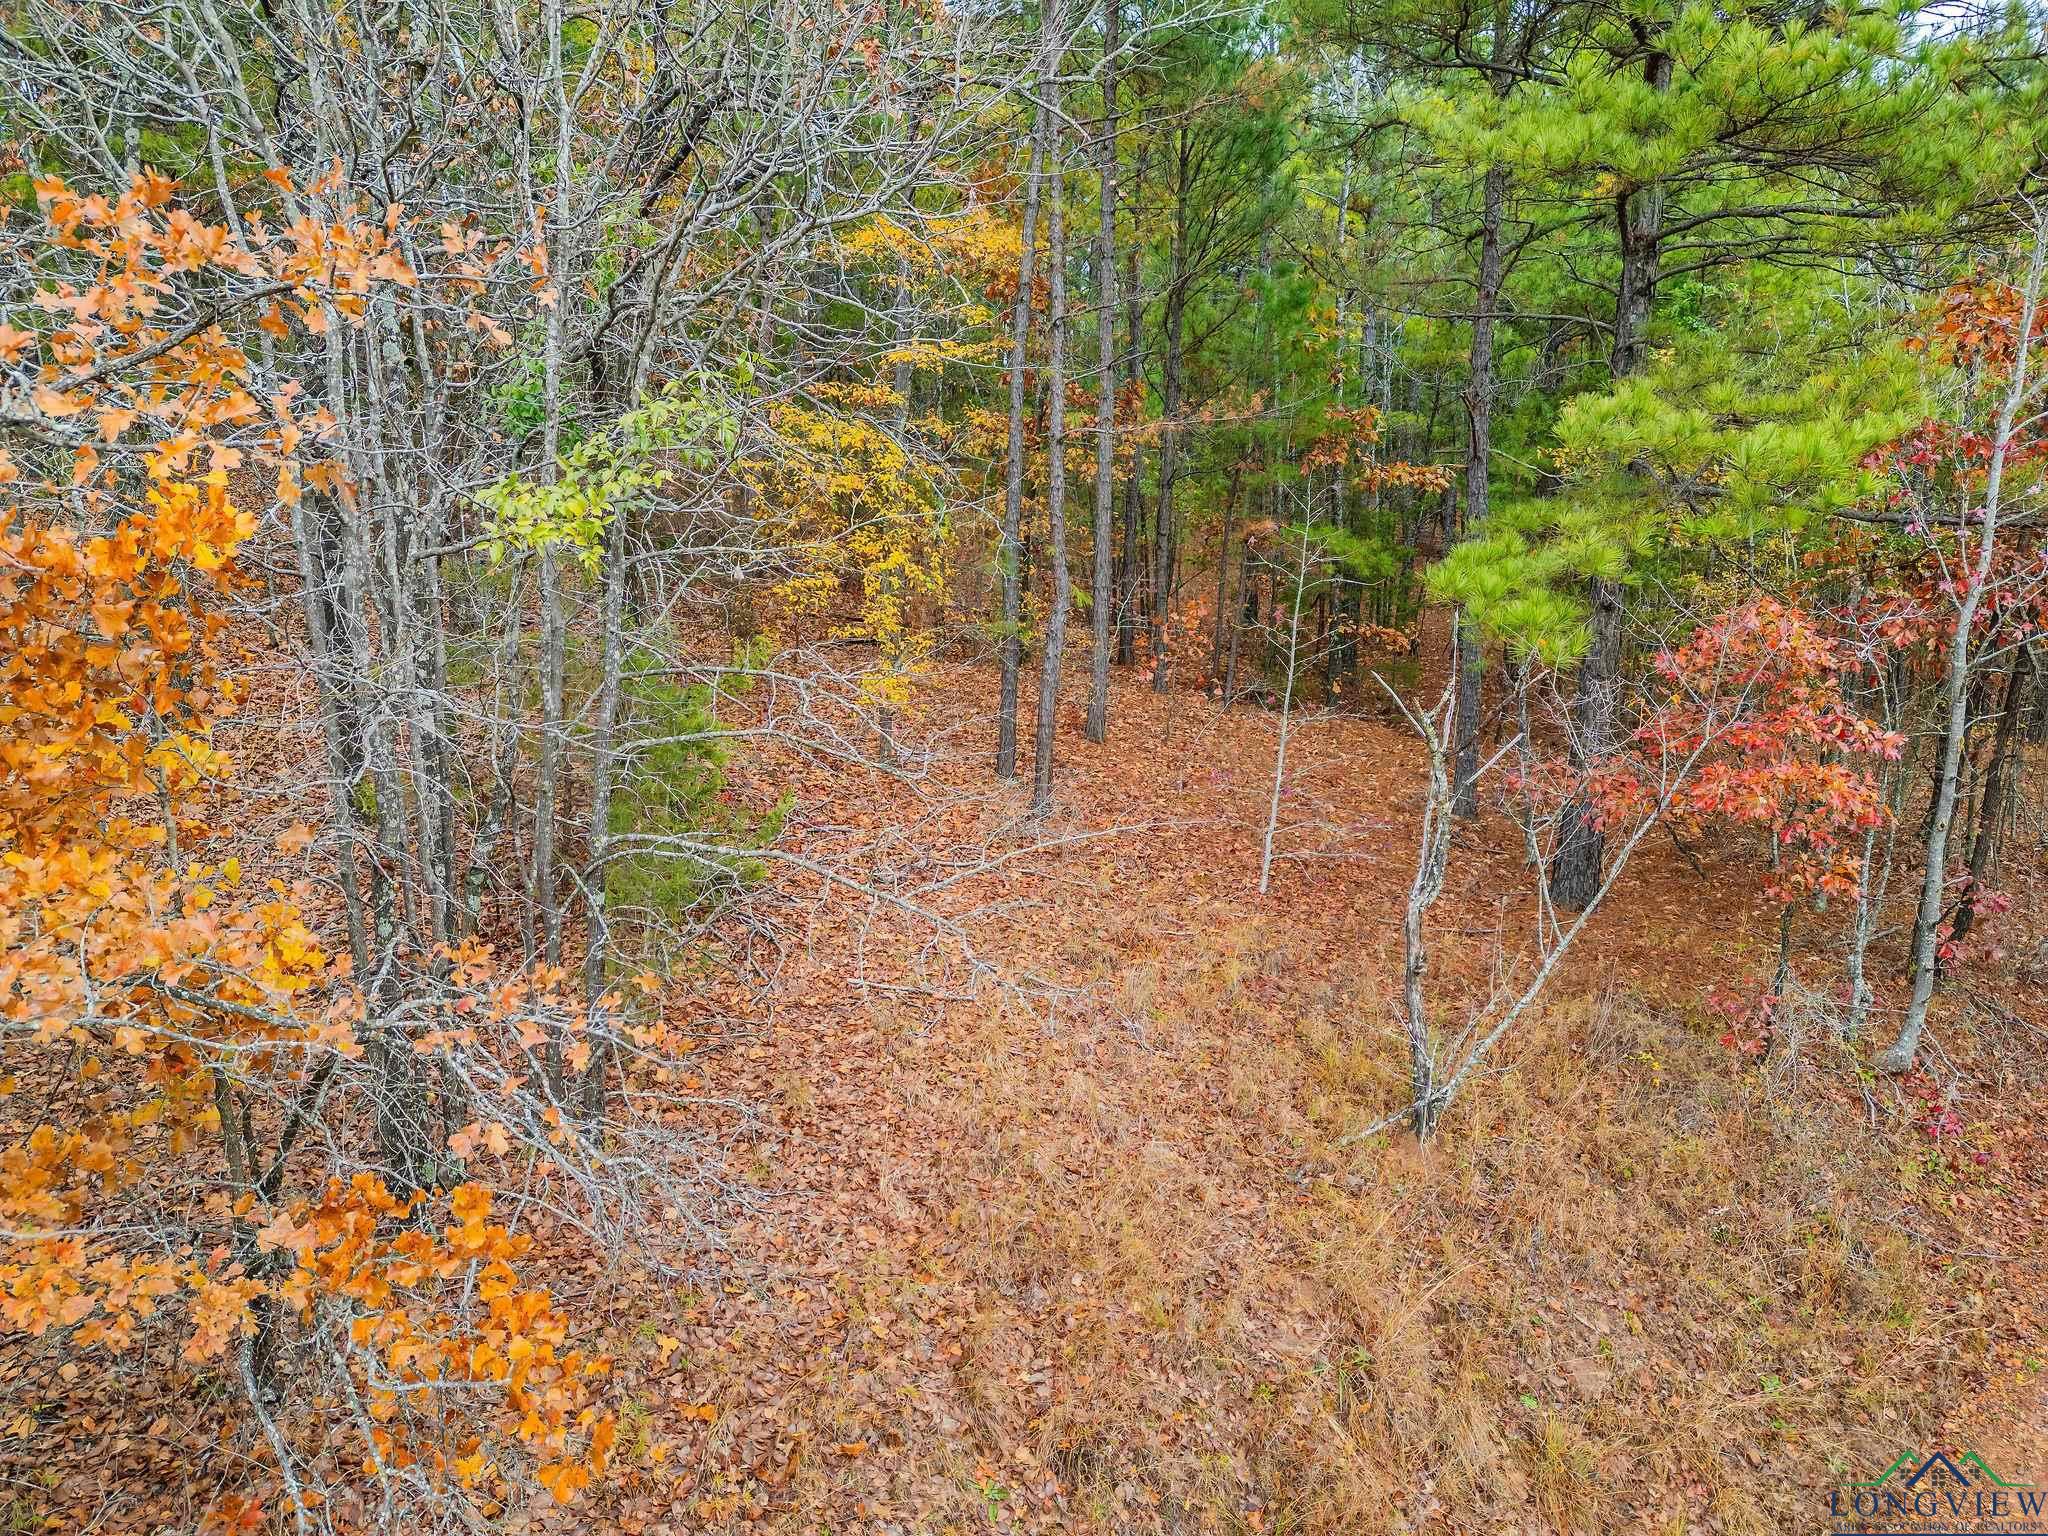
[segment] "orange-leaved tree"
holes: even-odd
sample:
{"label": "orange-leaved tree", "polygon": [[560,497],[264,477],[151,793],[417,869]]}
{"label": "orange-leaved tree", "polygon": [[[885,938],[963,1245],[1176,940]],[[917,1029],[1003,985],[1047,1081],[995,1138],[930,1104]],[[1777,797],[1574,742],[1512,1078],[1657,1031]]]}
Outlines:
{"label": "orange-leaved tree", "polygon": [[[180,1368],[232,1387],[269,1488],[235,1490],[243,1512],[272,1496],[300,1529],[330,1522],[342,1489],[398,1518],[426,1507],[486,1516],[536,1482],[566,1501],[607,1463],[613,1430],[598,1398],[605,1362],[571,1346],[561,1310],[513,1267],[531,1247],[487,1175],[517,1155],[565,1160],[586,1135],[556,1108],[519,1095],[539,1044],[589,1055],[592,1021],[551,975],[505,978],[478,945],[439,957],[433,995],[409,999],[411,1025],[371,1015],[348,957],[331,955],[309,925],[310,887],[248,876],[231,815],[237,768],[226,746],[247,686],[232,666],[231,616],[254,582],[243,563],[264,522],[239,501],[294,497],[302,483],[347,487],[322,445],[330,419],[287,381],[266,393],[237,331],[244,321],[285,349],[309,326],[348,325],[378,287],[416,282],[385,226],[300,225],[240,240],[173,204],[173,183],[145,171],[113,202],[39,181],[44,221],[33,237],[41,324],[0,327],[0,354],[20,386],[3,404],[21,455],[0,458],[0,1030],[7,1051],[5,1143],[0,1148],[0,1327],[63,1360],[66,1381],[89,1393],[159,1330],[175,1330]],[[407,1105],[391,1083],[430,1070],[471,1110],[426,1178],[399,1178],[378,1160],[379,1121]],[[336,1454],[334,1425],[361,1438],[355,1454]]]}

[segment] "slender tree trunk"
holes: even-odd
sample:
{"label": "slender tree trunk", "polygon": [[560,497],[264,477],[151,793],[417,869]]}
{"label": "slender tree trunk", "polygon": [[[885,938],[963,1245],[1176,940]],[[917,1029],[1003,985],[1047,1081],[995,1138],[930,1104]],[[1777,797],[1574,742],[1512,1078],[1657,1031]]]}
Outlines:
{"label": "slender tree trunk", "polygon": [[463,936],[473,936],[480,930],[485,889],[495,872],[497,851],[514,807],[521,702],[520,659],[523,628],[524,559],[512,566],[505,612],[505,630],[496,647],[494,681],[497,701],[488,736],[493,781],[482,806],[482,817],[473,836],[463,889]]}
{"label": "slender tree trunk", "polygon": [[[1333,402],[1340,413],[1345,407],[1347,375],[1344,365],[1345,339],[1350,326],[1351,286],[1344,262],[1356,155],[1354,147],[1346,150],[1334,225],[1333,256],[1338,278],[1333,355],[1336,363]],[[1333,592],[1329,600],[1331,643],[1325,670],[1329,701],[1334,705],[1345,690],[1354,686],[1356,670],[1356,627],[1347,621],[1352,582],[1340,563],[1332,573]],[[1346,462],[1340,461],[1331,477],[1331,524],[1348,531],[1349,483]],[[1347,109],[1356,118],[1360,102],[1358,80],[1353,76]],[[1262,238],[1261,259],[1262,275],[1270,275],[1268,246]],[[1222,625],[1222,598],[1219,591],[1218,635]],[[1227,561],[1228,540],[1222,546]]]}
{"label": "slender tree trunk", "polygon": [[[1125,484],[1117,620],[1117,665],[1134,666],[1141,584],[1140,540],[1143,512],[1144,443],[1142,438],[1134,440]],[[1140,298],[1138,251],[1128,252],[1123,290],[1126,306],[1127,349],[1124,366],[1125,383],[1135,392],[1140,377],[1142,306]]]}
{"label": "slender tree trunk", "polygon": [[[1065,274],[1066,257],[1059,124],[1056,120],[1049,132],[1047,262],[1050,304],[1047,514],[1053,597],[1042,653],[1035,745],[1032,815],[1043,818],[1051,806],[1059,681],[1071,595],[1065,514],[1066,465],[1064,460],[1067,320]],[[1098,477],[1098,510],[1103,481]]]}
{"label": "slender tree trunk", "polygon": [[[1867,974],[1867,955],[1886,908],[1895,861],[1900,819],[1912,781],[1918,737],[1909,733],[1901,759],[1892,766],[1885,788],[1887,814],[1882,820],[1882,843],[1879,824],[1867,829],[1858,875],[1854,913],[1846,964],[1849,998],[1842,1034],[1847,1040],[1860,1037],[1873,997]],[[1894,655],[1892,675],[1878,686],[1886,729],[1898,729],[1901,723],[1901,705],[1906,693],[1904,658]]]}
{"label": "slender tree trunk", "polygon": [[[1582,774],[1613,752],[1618,705],[1622,619],[1621,589],[1617,583],[1596,579],[1591,584],[1591,644],[1579,667],[1571,715],[1573,766]],[[1564,808],[1558,846],[1550,874],[1550,899],[1559,909],[1582,911],[1600,888],[1606,843],[1588,803],[1577,797]]]}
{"label": "slender tree trunk", "polygon": [[[612,797],[616,778],[616,736],[621,702],[625,644],[624,620],[628,583],[628,521],[622,510],[614,515],[605,533],[601,678],[593,730],[591,766],[592,788],[588,830],[589,855],[584,878],[587,924],[584,981],[584,1003],[595,1021],[604,991],[610,938],[606,894]],[[604,1108],[610,1051],[607,1037],[593,1041],[580,1088],[581,1111],[586,1120],[596,1120]]]}
{"label": "slender tree trunk", "polygon": [[566,635],[559,563],[551,548],[543,547],[539,555],[542,653],[541,660],[542,706],[535,791],[532,902],[538,925],[541,961],[549,966],[559,963],[562,923],[554,862],[563,724]]}
{"label": "slender tree trunk", "polygon": [[1452,817],[1445,747],[1434,712],[1412,717],[1419,725],[1428,756],[1429,782],[1423,809],[1416,868],[1403,915],[1403,1013],[1410,1059],[1411,1126],[1418,1142],[1432,1138],[1445,1103],[1439,1092],[1436,1049],[1431,1037],[1425,983],[1428,963],[1425,918],[1442,891],[1448,860]]}
{"label": "slender tree trunk", "polygon": [[1239,497],[1242,475],[1242,462],[1233,464],[1223,512],[1223,521],[1218,544],[1217,581],[1211,655],[1208,672],[1212,684],[1220,678],[1226,633],[1230,623],[1228,608],[1231,549],[1235,508]]}
{"label": "slender tree trunk", "polygon": [[2016,652],[2007,681],[1999,722],[1979,799],[1967,864],[1967,884],[1951,930],[1951,942],[1961,944],[1972,931],[1998,842],[1999,825],[2003,816],[2026,683],[2030,670],[2030,649],[2023,643]]}
{"label": "slender tree trunk", "polygon": [[[913,338],[914,312],[912,300],[908,257],[899,256],[893,302],[895,345],[900,355],[893,368],[892,391],[895,396],[894,425],[898,439],[907,442],[916,374],[906,353]],[[876,708],[877,760],[886,767],[896,760],[896,712],[894,706],[884,701]],[[893,568],[884,575],[885,589],[892,601],[901,601],[903,573]],[[885,657],[892,675],[901,675],[900,658]]]}
{"label": "slender tree trunk", "polygon": [[1048,121],[1047,109],[1042,99],[1035,111],[1022,232],[1018,287],[1012,314],[1009,417],[1004,509],[999,554],[1003,591],[1003,612],[999,651],[1001,669],[996,770],[997,777],[1010,780],[1016,776],[1018,699],[1021,656],[1022,583],[1020,534],[1025,451],[1024,422],[1027,359],[1037,218]]}
{"label": "slender tree trunk", "polygon": [[[1495,314],[1502,283],[1501,236],[1507,177],[1505,168],[1494,165],[1483,177],[1481,240],[1468,382],[1465,395],[1469,426],[1465,472],[1465,525],[1468,535],[1481,530],[1489,511],[1491,420],[1494,390]],[[1454,708],[1455,770],[1453,809],[1457,818],[1472,819],[1478,814],[1479,721],[1482,693],[1482,652],[1477,625],[1468,619],[1457,624],[1457,664],[1459,671]],[[1497,38],[1494,50],[1498,58],[1503,45]]]}
{"label": "slender tree trunk", "polygon": [[1115,344],[1115,313],[1117,298],[1115,231],[1118,112],[1116,75],[1121,0],[1102,0],[1102,84],[1104,116],[1096,147],[1099,190],[1097,337],[1099,368],[1094,492],[1091,679],[1085,734],[1089,742],[1102,743],[1106,737],[1108,681],[1111,652],[1111,611],[1115,604],[1113,549],[1115,413],[1118,365]]}
{"label": "slender tree trunk", "polygon": [[[422,578],[422,610],[428,617],[420,663],[426,682],[420,714],[422,728],[427,737],[423,753],[431,779],[431,830],[434,840],[430,877],[435,883],[438,941],[443,948],[457,936],[461,919],[459,862],[456,841],[457,802],[454,785],[455,728],[451,721],[447,663],[449,627],[442,582],[442,558],[435,556],[418,560]],[[437,535],[444,525],[438,518],[434,525]]]}
{"label": "slender tree trunk", "polygon": [[[542,705],[535,810],[533,901],[539,928],[541,959],[547,965],[559,964],[562,934],[562,915],[554,865],[562,750],[566,639],[560,564],[551,548],[540,552]],[[548,51],[548,83],[556,120],[553,191],[546,208],[551,273],[562,282],[565,272],[573,170],[562,41],[563,15],[561,0],[548,0],[542,13]],[[543,348],[544,417],[543,436],[544,473],[552,480],[560,474],[560,442],[564,411],[562,365],[564,307],[558,303],[547,307]]]}
{"label": "slender tree trunk", "polygon": [[1269,891],[1291,733],[1292,707],[1298,668],[1303,595],[1310,561],[1310,544],[1307,518],[1304,514],[1290,619],[1281,721],[1261,854],[1259,894],[1263,896]]}
{"label": "slender tree trunk", "polygon": [[1176,553],[1175,486],[1179,466],[1178,415],[1182,405],[1181,350],[1185,319],[1180,301],[1169,298],[1166,328],[1165,384],[1162,405],[1167,424],[1162,431],[1158,493],[1155,501],[1154,559],[1150,633],[1154,660],[1153,689],[1161,694],[1169,691],[1170,627]]}
{"label": "slender tree trunk", "polygon": [[1143,520],[1142,482],[1145,453],[1143,441],[1133,441],[1131,452],[1131,463],[1124,487],[1121,545],[1119,561],[1116,661],[1119,666],[1135,666],[1135,648],[1143,580],[1141,564],[1141,528]]}
{"label": "slender tree trunk", "polygon": [[1159,694],[1169,691],[1169,631],[1175,559],[1174,491],[1179,461],[1179,417],[1182,407],[1182,376],[1187,276],[1182,270],[1185,259],[1186,190],[1184,177],[1178,187],[1170,254],[1170,272],[1165,321],[1165,346],[1160,478],[1155,518],[1154,581],[1151,633],[1154,662],[1153,688]]}
{"label": "slender tree trunk", "polygon": [[1222,694],[1223,707],[1227,710],[1234,706],[1238,693],[1237,684],[1241,638],[1246,625],[1257,623],[1257,589],[1250,542],[1247,538],[1239,560],[1239,586],[1242,593],[1238,614],[1231,626]]}
{"label": "slender tree trunk", "polygon": [[2048,262],[2048,208],[2036,215],[2033,246],[2017,335],[2020,339],[2012,377],[1999,412],[1986,479],[1977,551],[1969,579],[1958,600],[1957,625],[1950,647],[1944,689],[1947,711],[1933,813],[1926,837],[1923,883],[1912,938],[1912,993],[1898,1037],[1876,1060],[1882,1070],[1901,1073],[1912,1066],[1925,1025],[1936,976],[1936,954],[1946,881],[1947,848],[1954,813],[1962,754],[1968,723],[1967,709],[1973,625],[1991,573],[2000,513],[2004,473],[2022,406],[2026,404],[2033,347],[2029,343],[2040,301],[2044,262]]}
{"label": "slender tree trunk", "polygon": [[[368,862],[372,969],[362,983],[371,1009],[367,1046],[377,1079],[374,1116],[380,1157],[393,1188],[416,1189],[427,1179],[432,1159],[423,1086],[411,1040],[403,1025],[392,1021],[402,994],[398,960],[407,937],[400,872],[405,867],[404,792],[397,757],[396,723],[393,711],[373,708],[363,699],[363,773],[351,787],[353,823],[374,829]],[[370,543],[382,517],[392,516],[380,473],[382,449],[351,434],[341,436],[342,451],[358,484],[358,505],[338,521],[347,638],[339,652],[355,661],[364,680],[382,670],[392,646],[403,641],[405,625],[393,606],[400,595],[375,586]],[[351,340],[331,302],[323,307],[327,325],[321,357],[329,399],[340,403],[350,400]],[[318,71],[309,73],[309,89],[318,89]]]}
{"label": "slender tree trunk", "polygon": [[[1639,374],[1647,355],[1647,333],[1653,295],[1658,281],[1664,197],[1662,186],[1655,184],[1622,190],[1616,197],[1616,220],[1620,244],[1621,267],[1618,284],[1615,329],[1610,364],[1612,378],[1619,380]],[[1669,90],[1673,64],[1670,55],[1654,48],[1644,62],[1644,82],[1655,92]],[[1646,34],[1639,28],[1638,37],[1647,41]]]}
{"label": "slender tree trunk", "polygon": [[361,743],[349,701],[352,686],[337,654],[333,601],[329,589],[314,512],[302,499],[289,507],[300,562],[303,606],[313,658],[328,762],[328,811],[341,842],[336,857],[337,880],[341,888],[352,963],[358,976],[370,973],[369,933],[357,873],[357,857],[352,835],[355,822],[349,792],[360,769]]}

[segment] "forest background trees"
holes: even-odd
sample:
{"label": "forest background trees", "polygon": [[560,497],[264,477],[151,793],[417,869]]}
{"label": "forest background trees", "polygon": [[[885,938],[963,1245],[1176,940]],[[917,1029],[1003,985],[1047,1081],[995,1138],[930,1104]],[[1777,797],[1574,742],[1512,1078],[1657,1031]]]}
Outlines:
{"label": "forest background trees", "polygon": [[[923,689],[939,664],[992,662],[994,777],[1032,776],[1008,814],[1017,836],[1058,838],[1062,770],[1117,731],[1116,669],[1202,708],[1279,713],[1259,894],[1270,879],[1292,733],[1305,715],[1387,711],[1426,742],[1400,1016],[1414,1091],[1381,1122],[1427,1139],[1655,828],[1739,851],[1781,914],[1756,1017],[1840,984],[1836,1036],[1887,1073],[1911,1069],[1942,977],[1994,941],[2027,755],[2047,730],[2043,312],[2042,17],[2023,8],[1336,3],[1258,9],[1131,0],[1007,11],[764,0],[690,11],[499,0],[123,8],[27,0],[0,9],[6,196],[1,277],[0,1027],[40,1105],[7,1124],[0,1315],[15,1333],[103,1361],[170,1327],[188,1365],[227,1373],[295,1527],[327,1526],[347,1485],[397,1524],[484,1520],[538,1486],[565,1502],[605,1467],[615,1436],[603,1372],[524,1260],[534,1211],[668,1274],[698,1264],[729,1196],[711,1148],[675,1122],[697,1088],[690,1023],[725,986],[767,986],[761,905],[785,876],[861,891],[974,962],[965,930],[881,877],[871,849],[827,859],[789,846],[782,790],[738,771],[772,751],[923,780],[946,734]],[[1492,828],[1526,856],[1526,936],[1504,941],[1485,997],[1427,987],[1431,908],[1463,827]],[[1830,975],[1795,974],[1793,933],[1825,929]],[[318,1435],[324,1413],[361,1440],[343,1471]]]}

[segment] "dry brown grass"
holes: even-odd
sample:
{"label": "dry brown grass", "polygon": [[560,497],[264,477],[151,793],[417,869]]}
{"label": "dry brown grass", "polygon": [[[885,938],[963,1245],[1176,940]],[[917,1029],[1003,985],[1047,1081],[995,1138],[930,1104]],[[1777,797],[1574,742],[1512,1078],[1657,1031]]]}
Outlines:
{"label": "dry brown grass", "polygon": [[1900,1172],[1893,1159],[1831,1118],[1773,1106],[1698,1027],[1623,995],[1553,1005],[1535,1018],[1425,1153],[1398,1134],[1339,1150],[1341,1135],[1399,1100],[1402,1057],[1367,984],[1355,992],[1282,985],[1304,969],[1273,928],[1244,923],[1175,958],[1129,968],[1116,1010],[1142,1029],[1104,1028],[1071,1045],[1088,1070],[1056,1073],[1013,1052],[1013,1024],[988,1021],[963,1113],[987,1121],[975,1171],[989,1182],[972,1277],[1016,1322],[990,1356],[1040,1354],[1052,1388],[1035,1416],[1001,1388],[979,1394],[977,1439],[1000,1446],[1025,1433],[1070,1490],[1070,1511],[1105,1530],[1147,1518],[1190,1529],[1787,1532],[1816,1516],[1833,1473],[1923,1430],[1982,1357],[1985,1321],[1965,1301],[1935,1318],[1926,1309],[1921,1255],[1888,1222]]}

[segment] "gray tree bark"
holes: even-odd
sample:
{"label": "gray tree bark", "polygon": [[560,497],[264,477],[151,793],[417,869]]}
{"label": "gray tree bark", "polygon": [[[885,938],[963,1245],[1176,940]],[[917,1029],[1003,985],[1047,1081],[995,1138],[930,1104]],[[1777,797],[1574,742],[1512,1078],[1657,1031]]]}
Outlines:
{"label": "gray tree bark", "polygon": [[1101,744],[1106,738],[1108,680],[1112,646],[1111,619],[1116,600],[1113,547],[1115,412],[1118,366],[1115,342],[1117,287],[1115,225],[1118,116],[1116,99],[1121,0],[1102,0],[1102,60],[1103,125],[1096,144],[1099,193],[1097,340],[1099,364],[1093,530],[1092,613],[1093,636],[1089,701],[1084,734],[1089,741]]}
{"label": "gray tree bark", "polygon": [[[1060,150],[1060,127],[1054,121],[1047,146],[1049,181],[1047,260],[1050,305],[1047,511],[1053,596],[1043,644],[1036,726],[1032,814],[1042,818],[1051,808],[1059,681],[1071,595],[1065,512],[1066,471],[1064,462],[1067,306],[1065,276],[1066,259]],[[1097,476],[1098,511],[1103,480]]]}
{"label": "gray tree bark", "polygon": [[1002,630],[999,643],[1000,681],[996,775],[1011,780],[1016,773],[1022,598],[1021,539],[1022,494],[1025,452],[1024,437],[1025,390],[1037,215],[1048,125],[1048,111],[1042,96],[1035,112],[1022,231],[1018,289],[1012,313],[1009,411],[1004,510],[999,546],[999,563],[1003,588]]}

